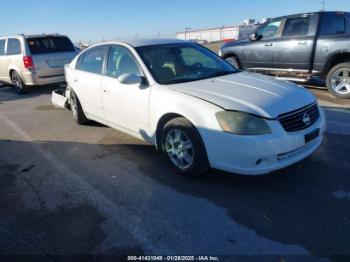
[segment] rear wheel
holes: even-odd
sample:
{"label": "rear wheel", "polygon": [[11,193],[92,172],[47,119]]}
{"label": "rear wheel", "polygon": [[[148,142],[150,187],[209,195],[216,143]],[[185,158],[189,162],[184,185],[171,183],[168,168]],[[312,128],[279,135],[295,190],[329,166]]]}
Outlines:
{"label": "rear wheel", "polygon": [[11,75],[11,80],[12,84],[15,88],[18,94],[24,94],[28,92],[28,87],[25,85],[20,76],[16,71],[13,71]]}
{"label": "rear wheel", "polygon": [[345,62],[347,63],[342,63],[335,66],[328,72],[326,83],[327,81],[327,88],[331,94],[332,93],[335,97],[342,98],[350,98],[350,62]]}
{"label": "rear wheel", "polygon": [[79,100],[73,90],[71,90],[70,93],[70,104],[73,117],[75,121],[79,124],[83,124],[89,121],[84,112],[82,108]]}
{"label": "rear wheel", "polygon": [[171,119],[165,126],[162,131],[161,138],[162,150],[172,166],[173,166],[178,173],[187,176],[196,176],[201,175],[209,169],[209,165],[205,148],[200,135],[194,126],[186,119],[182,117]]}
{"label": "rear wheel", "polygon": [[224,59],[226,60],[226,61],[237,69],[241,69],[240,66],[239,62],[237,58],[238,57],[230,56]]}

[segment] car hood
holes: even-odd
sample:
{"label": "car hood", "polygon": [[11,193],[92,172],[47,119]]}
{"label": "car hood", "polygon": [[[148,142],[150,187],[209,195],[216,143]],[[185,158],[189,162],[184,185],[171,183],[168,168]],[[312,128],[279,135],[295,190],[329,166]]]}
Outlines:
{"label": "car hood", "polygon": [[175,91],[187,94],[217,105],[226,110],[233,110],[245,112],[261,116],[267,118],[276,118],[281,114],[289,112],[300,108],[315,102],[316,100],[313,94],[304,88],[292,83],[276,79],[272,77],[254,73],[241,72],[225,76],[203,80],[172,85],[169,85],[169,88]]}

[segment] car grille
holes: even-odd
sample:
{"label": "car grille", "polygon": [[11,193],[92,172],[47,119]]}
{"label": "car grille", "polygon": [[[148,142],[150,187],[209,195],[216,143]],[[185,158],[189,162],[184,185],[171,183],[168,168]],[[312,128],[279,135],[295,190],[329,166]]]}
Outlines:
{"label": "car grille", "polygon": [[317,104],[313,104],[308,106],[307,106],[297,110],[280,115],[278,118],[279,121],[285,130],[285,131],[289,132],[293,132],[303,130],[309,127],[315,123],[318,119],[320,115],[319,110]]}

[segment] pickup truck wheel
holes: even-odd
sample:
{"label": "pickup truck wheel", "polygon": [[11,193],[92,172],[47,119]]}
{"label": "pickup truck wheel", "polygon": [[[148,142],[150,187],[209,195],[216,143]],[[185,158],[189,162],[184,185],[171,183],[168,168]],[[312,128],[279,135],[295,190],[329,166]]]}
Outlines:
{"label": "pickup truck wheel", "polygon": [[11,75],[11,80],[12,84],[15,88],[18,94],[24,94],[28,92],[28,87],[25,85],[20,76],[16,71],[13,71]]}
{"label": "pickup truck wheel", "polygon": [[225,58],[226,61],[237,69],[241,69],[240,66],[239,62],[237,58],[233,56],[228,56],[230,57]]}
{"label": "pickup truck wheel", "polygon": [[81,125],[89,121],[84,112],[81,106],[80,102],[75,93],[71,90],[70,93],[70,104],[73,117],[76,122]]}
{"label": "pickup truck wheel", "polygon": [[335,66],[328,72],[326,83],[327,81],[327,88],[331,94],[332,93],[335,97],[342,98],[350,98],[350,63],[348,62],[346,63],[342,63]]}
{"label": "pickup truck wheel", "polygon": [[171,120],[164,125],[161,135],[161,141],[162,151],[169,161],[169,162],[179,174],[186,176],[198,176],[204,174],[209,169],[209,165],[205,148],[200,135],[195,127],[186,119],[182,117],[178,117]]}

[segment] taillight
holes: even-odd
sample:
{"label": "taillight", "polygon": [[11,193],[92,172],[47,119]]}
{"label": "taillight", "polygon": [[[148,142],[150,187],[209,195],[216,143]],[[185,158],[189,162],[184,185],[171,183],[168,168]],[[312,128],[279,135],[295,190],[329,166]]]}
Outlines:
{"label": "taillight", "polygon": [[31,56],[24,56],[23,59],[24,64],[25,68],[29,69],[34,70],[34,66],[33,61]]}

